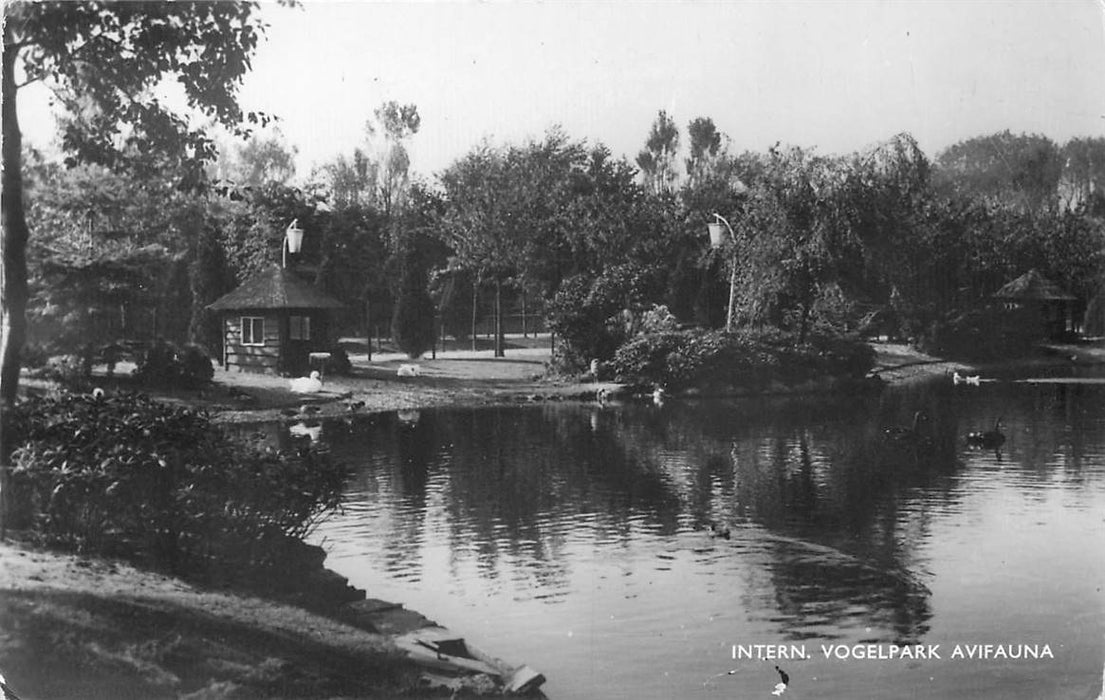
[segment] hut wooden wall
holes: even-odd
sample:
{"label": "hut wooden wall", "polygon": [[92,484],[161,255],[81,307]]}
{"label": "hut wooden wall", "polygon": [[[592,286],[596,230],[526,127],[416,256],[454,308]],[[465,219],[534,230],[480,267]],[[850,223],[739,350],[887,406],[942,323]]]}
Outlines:
{"label": "hut wooden wall", "polygon": [[[278,317],[274,314],[248,313],[227,316],[225,322],[224,364],[228,370],[279,373],[280,349],[281,342]],[[242,316],[264,316],[264,346],[246,346],[241,344],[241,320]]]}

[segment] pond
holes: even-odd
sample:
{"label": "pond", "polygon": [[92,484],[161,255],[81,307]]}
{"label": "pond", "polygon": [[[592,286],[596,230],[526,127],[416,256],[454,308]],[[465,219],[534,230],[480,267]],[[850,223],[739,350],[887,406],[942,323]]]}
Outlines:
{"label": "pond", "polygon": [[[1082,382],[995,382],[955,388],[949,380],[839,398],[641,402],[617,405],[559,404],[400,413],[325,424],[319,438],[357,467],[345,511],[321,525],[313,538],[331,552],[326,564],[375,597],[403,603],[512,662],[525,662],[546,674],[550,698],[768,697],[785,671],[789,698],[1093,698],[1101,690],[1105,639],[1105,386]],[[1000,417],[1005,440],[999,449],[972,449],[963,441],[967,432],[989,430]],[[924,441],[900,443],[884,438],[887,426],[909,426],[919,410]]]}

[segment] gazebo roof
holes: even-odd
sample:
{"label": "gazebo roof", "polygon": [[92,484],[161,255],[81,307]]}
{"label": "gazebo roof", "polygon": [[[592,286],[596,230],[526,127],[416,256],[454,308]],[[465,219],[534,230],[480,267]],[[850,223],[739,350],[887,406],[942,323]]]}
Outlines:
{"label": "gazebo roof", "polygon": [[993,296],[997,298],[1022,301],[1075,301],[1076,297],[1066,292],[1055,283],[1042,276],[1037,270],[1033,269],[1005,285],[996,292]]}
{"label": "gazebo roof", "polygon": [[252,309],[337,309],[344,308],[344,304],[309,285],[285,268],[275,266],[248,279],[236,289],[221,297],[206,308],[218,311]]}

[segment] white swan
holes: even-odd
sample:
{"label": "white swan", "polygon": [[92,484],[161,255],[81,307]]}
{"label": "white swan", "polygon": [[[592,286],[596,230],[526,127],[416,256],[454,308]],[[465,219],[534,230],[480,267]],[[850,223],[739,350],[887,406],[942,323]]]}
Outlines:
{"label": "white swan", "polygon": [[402,364],[398,367],[397,376],[402,377],[411,377],[420,376],[420,366],[416,364]]}
{"label": "white swan", "polygon": [[311,372],[309,377],[294,378],[289,381],[290,390],[295,393],[316,393],[322,390],[322,382],[320,378],[320,374],[317,370]]}
{"label": "white swan", "polygon": [[666,393],[663,387],[657,386],[653,392],[652,397],[654,404],[658,406],[662,406],[664,402]]}
{"label": "white swan", "polygon": [[953,374],[953,383],[956,387],[961,384],[965,384],[969,386],[980,386],[980,375],[964,376],[960,375],[957,370]]}

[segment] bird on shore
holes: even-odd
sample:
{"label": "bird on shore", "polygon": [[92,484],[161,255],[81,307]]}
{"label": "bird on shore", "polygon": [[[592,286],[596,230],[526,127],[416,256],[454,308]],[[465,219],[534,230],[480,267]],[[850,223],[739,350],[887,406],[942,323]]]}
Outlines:
{"label": "bird on shore", "polygon": [[772,695],[781,696],[785,691],[789,685],[789,675],[778,666],[776,664],[775,669],[780,676],[781,682],[775,685]]}
{"label": "bird on shore", "polygon": [[307,404],[302,404],[298,412],[302,415],[313,415],[318,413],[321,411],[321,407],[317,405]]}
{"label": "bird on shore", "polygon": [[362,399],[362,401],[347,402],[347,410],[352,413],[357,411],[365,407],[365,403]]}
{"label": "bird on shore", "polygon": [[657,386],[654,390],[652,394],[652,399],[654,404],[658,406],[662,406],[664,402],[666,393],[664,388],[661,386]]}
{"label": "bird on shore", "polygon": [[995,449],[1001,446],[1005,441],[1006,437],[1001,430],[1002,426],[1002,420],[1000,416],[995,421],[993,428],[988,431],[980,431],[968,433],[966,440],[967,444],[973,447],[989,449]]}
{"label": "bird on shore", "polygon": [[316,370],[311,372],[309,376],[290,379],[289,384],[290,391],[297,393],[318,393],[322,388],[321,374]]}
{"label": "bird on shore", "polygon": [[307,438],[312,442],[316,442],[320,439],[322,431],[322,426],[316,423],[312,424],[308,424],[302,421],[290,426],[288,430],[290,435],[294,437]]}

